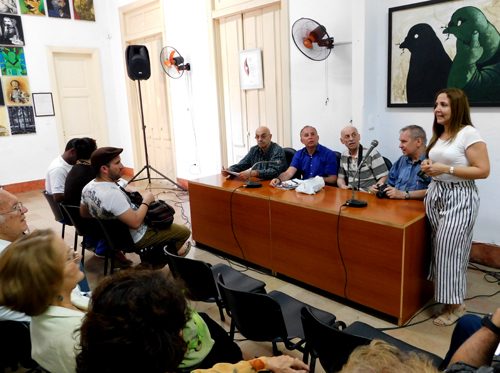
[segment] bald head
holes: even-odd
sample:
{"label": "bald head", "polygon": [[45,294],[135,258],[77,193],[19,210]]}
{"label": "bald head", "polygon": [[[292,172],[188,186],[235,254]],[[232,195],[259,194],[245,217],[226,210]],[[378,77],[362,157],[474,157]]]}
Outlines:
{"label": "bald head", "polygon": [[357,154],[359,146],[360,140],[360,135],[356,127],[355,127],[351,125],[344,127],[341,131],[341,135],[340,139],[341,143],[345,145],[348,149],[350,153],[350,154],[354,155]]}
{"label": "bald head", "polygon": [[255,138],[257,142],[257,144],[262,150],[266,150],[269,146],[271,142],[272,136],[268,127],[262,126],[261,126],[256,129],[255,136]]}

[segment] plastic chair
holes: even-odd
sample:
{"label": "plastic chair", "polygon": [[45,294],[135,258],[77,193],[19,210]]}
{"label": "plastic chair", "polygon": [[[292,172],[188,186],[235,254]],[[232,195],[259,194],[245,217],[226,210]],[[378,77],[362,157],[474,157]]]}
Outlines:
{"label": "plastic chair", "polygon": [[[272,342],[273,355],[281,354],[277,347],[277,342],[282,342],[288,350],[298,350],[304,352],[305,337],[300,316],[301,309],[308,305],[282,292],[275,291],[265,294],[247,292],[231,288],[223,282],[222,276],[219,276],[217,283],[226,301],[231,317],[230,336],[233,340],[236,329],[246,338],[255,341],[268,341]],[[320,318],[326,320],[332,320],[333,315],[320,309],[315,309]]]}
{"label": "plastic chair", "polygon": [[433,354],[408,344],[381,331],[365,323],[357,321],[347,327],[344,322],[335,320],[335,316],[332,320],[326,322],[318,316],[315,310],[309,307],[304,307],[301,311],[302,324],[304,329],[306,342],[304,357],[304,361],[307,362],[309,354],[310,358],[309,373],[314,373],[316,361],[318,357],[325,371],[328,373],[339,371],[347,361],[350,354],[357,346],[367,345],[374,339],[379,339],[391,344],[404,351],[412,351],[426,355],[433,363],[437,368],[441,363],[442,359]]}
{"label": "plastic chair", "polygon": [[182,279],[188,291],[187,297],[192,300],[212,303],[214,302],[218,305],[221,320],[225,321],[223,310],[225,307],[225,303],[217,287],[216,279],[219,274],[223,275],[225,280],[235,288],[251,292],[265,293],[265,283],[240,272],[227,265],[221,263],[212,265],[203,261],[178,256],[164,250],[168,258],[169,267],[174,277]]}

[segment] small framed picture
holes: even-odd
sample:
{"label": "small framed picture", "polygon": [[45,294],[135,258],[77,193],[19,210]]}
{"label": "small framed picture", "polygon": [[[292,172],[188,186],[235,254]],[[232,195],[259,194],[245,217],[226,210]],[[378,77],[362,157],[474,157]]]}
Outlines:
{"label": "small framed picture", "polygon": [[49,92],[45,93],[33,93],[32,95],[33,99],[34,111],[36,117],[55,116],[55,114],[53,102],[52,93]]}
{"label": "small framed picture", "polygon": [[248,50],[244,50],[240,52],[240,86],[242,90],[257,89],[261,89],[264,87],[263,82],[262,59],[262,53],[260,49],[252,49]]}

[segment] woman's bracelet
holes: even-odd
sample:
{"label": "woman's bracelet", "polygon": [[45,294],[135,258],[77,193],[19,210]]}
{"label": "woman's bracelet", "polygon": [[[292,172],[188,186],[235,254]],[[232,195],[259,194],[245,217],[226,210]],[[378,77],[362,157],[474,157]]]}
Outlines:
{"label": "woman's bracelet", "polygon": [[144,202],[142,202],[141,205],[146,205],[149,209],[149,204],[148,204]]}

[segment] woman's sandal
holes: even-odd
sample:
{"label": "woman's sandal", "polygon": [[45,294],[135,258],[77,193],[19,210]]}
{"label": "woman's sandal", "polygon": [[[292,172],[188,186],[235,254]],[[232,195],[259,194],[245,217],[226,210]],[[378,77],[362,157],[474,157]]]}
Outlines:
{"label": "woman's sandal", "polygon": [[456,308],[451,311],[446,311],[437,317],[433,320],[434,325],[439,326],[449,326],[454,324],[458,319],[464,315],[466,311],[465,306],[466,305],[460,305],[460,306]]}

